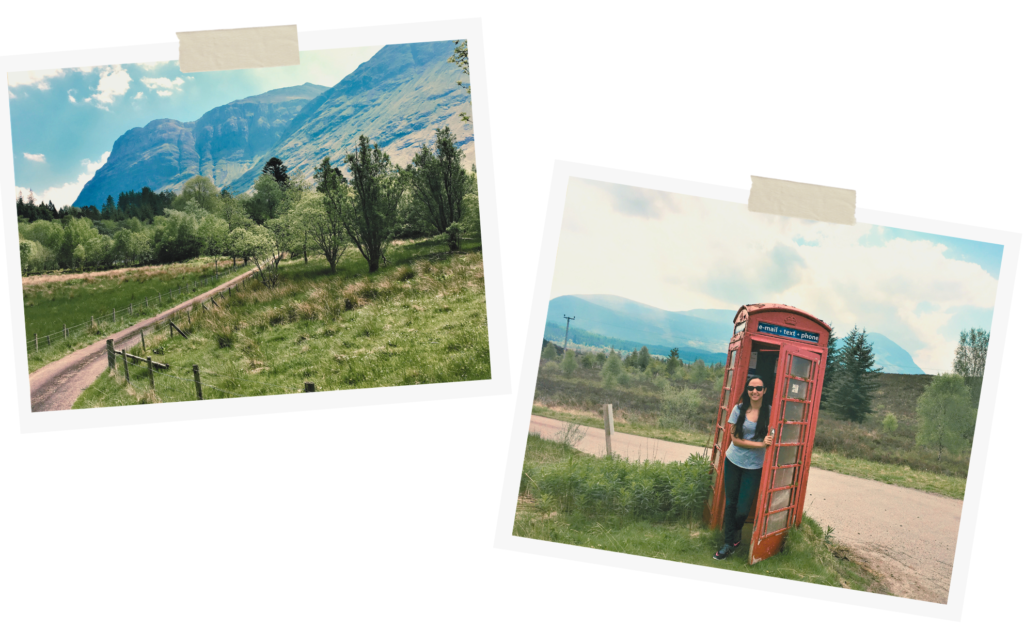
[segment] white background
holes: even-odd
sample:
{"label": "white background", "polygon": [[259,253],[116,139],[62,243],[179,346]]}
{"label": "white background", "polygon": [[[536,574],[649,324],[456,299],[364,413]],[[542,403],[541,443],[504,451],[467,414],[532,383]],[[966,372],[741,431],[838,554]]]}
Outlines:
{"label": "white background", "polygon": [[[0,424],[0,625],[14,627],[307,627],[435,623],[456,626],[723,624],[931,627],[948,623],[920,617],[492,549],[513,409],[512,396],[479,399],[21,435],[13,407]],[[303,3],[97,2],[86,3],[7,2],[0,16],[0,56],[175,41],[175,31],[298,23],[299,31],[482,16],[513,381],[517,387],[553,162],[556,158],[746,189],[751,174],[856,189],[861,207],[1021,232],[1020,179],[1024,171],[1021,12],[1013,4],[849,3],[591,3],[515,2],[507,10],[472,2]],[[1017,617],[1020,501],[1018,407],[1021,337],[1011,322],[963,614],[966,627],[990,626]],[[0,400],[15,399],[10,362],[0,365]],[[0,291],[0,329],[10,329],[7,286]],[[0,334],[0,354],[11,356],[10,334]]]}

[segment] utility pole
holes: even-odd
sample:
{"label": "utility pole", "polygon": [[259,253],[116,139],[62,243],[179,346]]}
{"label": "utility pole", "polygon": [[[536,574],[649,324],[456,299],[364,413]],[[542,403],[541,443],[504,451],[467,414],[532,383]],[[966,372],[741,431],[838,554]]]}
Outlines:
{"label": "utility pole", "polygon": [[566,330],[565,341],[563,345],[563,352],[565,352],[567,348],[567,344],[569,328],[569,322],[575,319],[575,317],[568,317],[567,315],[563,315],[567,322],[566,326]]}

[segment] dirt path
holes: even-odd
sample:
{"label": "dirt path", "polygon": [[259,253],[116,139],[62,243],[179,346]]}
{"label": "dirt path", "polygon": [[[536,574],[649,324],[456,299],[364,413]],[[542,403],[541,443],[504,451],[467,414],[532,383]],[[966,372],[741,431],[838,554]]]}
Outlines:
{"label": "dirt path", "polygon": [[[71,409],[74,403],[85,389],[92,384],[107,367],[106,338],[44,366],[30,374],[31,407],[33,412]],[[155,325],[175,313],[186,309],[193,304],[209,299],[228,287],[236,284],[256,271],[251,270],[155,316],[139,322],[113,335],[115,350],[131,347],[137,342],[140,332]]]}
{"label": "dirt path", "polygon": [[[947,602],[962,505],[960,500],[836,473],[811,467],[804,511],[824,527],[833,526],[835,539],[850,549],[861,564],[873,573],[897,596],[939,603]],[[612,448],[615,453],[633,460],[683,461],[693,452],[702,453],[704,448],[618,433],[612,437]],[[605,437],[602,429],[581,427],[587,432],[576,448],[594,455],[605,455]],[[552,440],[565,423],[552,419],[532,415],[530,431]]]}

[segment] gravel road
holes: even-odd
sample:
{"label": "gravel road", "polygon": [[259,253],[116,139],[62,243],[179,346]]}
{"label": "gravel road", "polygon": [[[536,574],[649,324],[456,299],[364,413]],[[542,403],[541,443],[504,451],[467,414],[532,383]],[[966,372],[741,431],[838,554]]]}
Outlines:
{"label": "gravel road", "polygon": [[[835,539],[850,549],[858,561],[878,577],[897,596],[945,604],[947,600],[963,501],[943,496],[849,476],[811,467],[804,511],[824,527],[833,526]],[[615,453],[633,460],[683,461],[693,452],[703,452],[703,448],[620,433],[612,437],[612,448]],[[576,449],[595,455],[605,455],[605,437],[603,429],[585,428],[586,433]],[[565,423],[552,419],[532,415],[530,431],[552,440]]]}
{"label": "gravel road", "polygon": [[[40,368],[30,374],[31,407],[33,412],[71,409],[81,393],[97,379],[107,367],[106,338],[90,345]],[[155,316],[139,322],[111,336],[114,340],[115,350],[129,348],[137,342],[142,330],[147,329],[164,320],[169,316],[216,295],[220,291],[236,284],[255,271],[249,271]]]}

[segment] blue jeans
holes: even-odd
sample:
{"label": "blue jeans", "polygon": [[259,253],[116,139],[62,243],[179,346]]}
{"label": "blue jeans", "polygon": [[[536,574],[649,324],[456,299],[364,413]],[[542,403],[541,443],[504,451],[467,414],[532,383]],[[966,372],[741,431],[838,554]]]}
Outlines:
{"label": "blue jeans", "polygon": [[723,481],[726,495],[723,523],[723,530],[724,542],[728,544],[734,544],[740,541],[741,531],[750,511],[754,499],[758,493],[762,469],[748,469],[739,467],[726,458]]}

